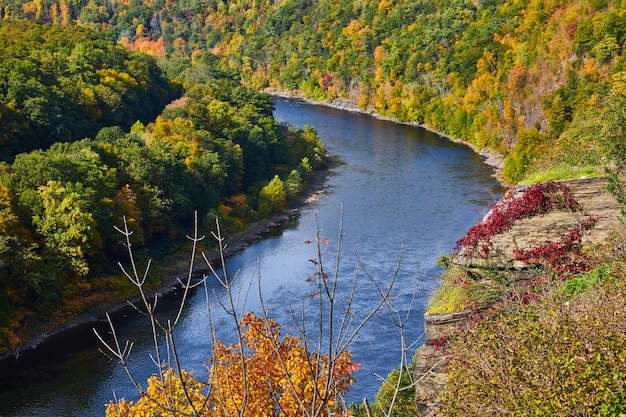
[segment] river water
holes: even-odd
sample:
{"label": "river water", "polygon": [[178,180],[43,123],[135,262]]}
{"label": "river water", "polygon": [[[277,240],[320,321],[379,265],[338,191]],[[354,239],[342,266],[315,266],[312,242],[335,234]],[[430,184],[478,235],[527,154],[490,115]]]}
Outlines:
{"label": "river water", "polygon": [[[245,288],[245,283],[260,276],[263,299],[272,316],[288,331],[294,330],[286,299],[299,308],[317,300],[307,297],[313,289],[307,279],[314,273],[315,245],[304,243],[315,240],[316,222],[328,244],[322,256],[327,271],[333,272],[343,206],[343,231],[340,261],[337,266],[339,281],[338,306],[346,301],[354,277],[358,275],[357,291],[349,312],[357,319],[363,318],[376,302],[377,297],[368,277],[383,286],[392,279],[402,252],[393,305],[408,322],[404,334],[407,341],[418,341],[407,353],[409,359],[421,342],[424,309],[429,296],[438,285],[440,270],[436,264],[437,258],[451,252],[456,242],[499,196],[502,190],[483,158],[464,145],[454,143],[423,129],[376,119],[369,116],[291,100],[275,99],[277,120],[297,126],[314,125],[326,146],[339,162],[330,172],[320,198],[302,207],[296,220],[278,233],[252,245],[228,260],[227,268]],[[105,404],[116,396],[135,400],[137,394],[121,367],[101,354],[90,325],[58,338],[55,342],[0,368],[0,416],[13,417],[40,416],[103,416]],[[361,402],[364,397],[372,401],[380,385],[379,376],[384,376],[399,364],[401,357],[400,334],[385,311],[381,311],[362,329],[351,348],[355,362],[362,364],[356,375],[357,381],[346,398],[351,402]],[[176,335],[183,366],[199,375],[205,374],[209,337],[204,290],[192,293]],[[140,382],[156,371],[151,359],[151,336],[147,322],[142,317],[117,320],[121,336],[136,342],[130,357],[130,366]],[[216,303],[211,302],[219,337],[229,339],[228,319]],[[259,298],[253,288],[242,311],[259,310]],[[171,299],[159,304],[164,315],[173,314],[177,300]],[[310,319],[316,319],[315,310],[304,307]],[[223,291],[212,281],[217,297],[223,297]]]}

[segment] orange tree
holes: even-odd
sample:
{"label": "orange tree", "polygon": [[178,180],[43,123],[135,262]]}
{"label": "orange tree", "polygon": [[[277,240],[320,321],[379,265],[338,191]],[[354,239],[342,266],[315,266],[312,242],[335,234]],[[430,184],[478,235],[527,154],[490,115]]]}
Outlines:
{"label": "orange tree", "polygon": [[290,336],[281,337],[281,327],[273,319],[259,318],[253,313],[248,313],[242,319],[242,336],[243,346],[236,344],[226,346],[218,340],[214,346],[214,356],[210,359],[209,380],[205,383],[195,378],[192,373],[183,371],[179,374],[171,368],[164,369],[160,376],[154,375],[149,379],[147,388],[136,402],[123,400],[109,403],[106,410],[106,417],[170,415],[175,417],[192,416],[293,416],[307,415],[326,416],[335,405],[338,396],[346,393],[354,381],[352,374],[358,367],[352,360],[349,351],[341,352],[334,361],[325,356],[311,353],[306,349],[301,338]]}
{"label": "orange tree", "polygon": [[[208,377],[199,380],[183,368],[174,332],[180,322],[187,298],[194,287],[204,284],[209,326],[214,329],[206,275],[196,284],[192,280],[198,243],[205,237],[198,236],[198,218],[196,213],[189,268],[186,281],[180,281],[182,294],[176,316],[164,321],[155,314],[157,300],[148,295],[145,284],[151,264],[149,260],[143,274],[135,263],[130,237],[133,233],[125,222],[123,229],[116,228],[124,237],[130,264],[126,267],[119,263],[123,273],[139,292],[139,302],[130,304],[149,318],[155,342],[153,361],[160,365],[144,389],[127,365],[133,342],[121,342],[111,319],[107,316],[111,334],[104,338],[94,329],[104,348],[104,352],[123,366],[141,396],[135,401],[117,399],[106,406],[106,417],[153,416],[212,416],[316,416],[342,415],[349,413],[341,397],[354,384],[353,374],[360,366],[353,363],[349,347],[367,321],[383,307],[393,315],[395,311],[390,300],[398,269],[383,288],[368,276],[379,298],[361,320],[354,320],[351,308],[357,286],[357,276],[344,304],[337,297],[339,267],[331,274],[325,273],[323,253],[330,240],[321,237],[316,218],[316,232],[317,260],[311,260],[317,269],[309,280],[317,289],[308,296],[319,301],[316,314],[318,332],[310,334],[306,330],[310,321],[305,318],[304,307],[300,317],[288,303],[297,335],[281,335],[281,325],[269,317],[260,290],[260,274],[258,283],[262,314],[259,318],[254,313],[240,314],[244,307],[248,289],[243,297],[235,277],[226,272],[224,245],[218,220],[213,235],[218,244],[221,269],[219,274],[203,254],[206,264],[226,296],[217,300],[221,308],[232,319],[235,342],[228,346],[216,338],[215,332],[211,331],[212,354],[208,361]],[[338,245],[340,249],[343,231],[340,225]],[[338,249],[335,261],[338,266],[341,257]],[[394,323],[401,331],[404,323]]]}
{"label": "orange tree", "polygon": [[333,408],[339,395],[346,393],[354,381],[352,374],[359,366],[352,363],[350,351],[343,351],[335,358],[309,352],[300,337],[288,336],[281,337],[281,326],[271,319],[256,317],[252,312],[242,317],[244,354],[238,345],[225,346],[218,342],[215,347],[214,356],[211,360],[210,378],[212,389],[212,402],[217,416],[246,415],[262,416],[328,415],[328,411]]}

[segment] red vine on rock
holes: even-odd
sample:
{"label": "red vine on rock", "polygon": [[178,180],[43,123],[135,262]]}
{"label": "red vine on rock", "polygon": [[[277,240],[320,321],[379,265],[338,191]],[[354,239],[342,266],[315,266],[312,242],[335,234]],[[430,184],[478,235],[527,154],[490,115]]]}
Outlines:
{"label": "red vine on rock", "polygon": [[576,213],[580,208],[580,204],[575,200],[571,191],[565,184],[552,181],[544,183],[534,184],[524,189],[519,193],[510,191],[495,204],[488,214],[469,229],[466,235],[456,243],[454,252],[459,253],[463,247],[465,255],[470,255],[474,248],[478,247],[481,257],[487,257],[491,247],[491,237],[504,232],[512,227],[513,223],[517,220],[547,213],[553,210],[569,210]]}
{"label": "red vine on rock", "polygon": [[585,257],[581,256],[581,242],[583,232],[592,228],[599,219],[591,215],[576,227],[562,234],[559,241],[553,242],[546,242],[538,246],[528,250],[523,250],[515,249],[513,252],[516,260],[522,261],[530,265],[545,265],[553,269],[561,276],[586,272],[590,269],[589,260]]}

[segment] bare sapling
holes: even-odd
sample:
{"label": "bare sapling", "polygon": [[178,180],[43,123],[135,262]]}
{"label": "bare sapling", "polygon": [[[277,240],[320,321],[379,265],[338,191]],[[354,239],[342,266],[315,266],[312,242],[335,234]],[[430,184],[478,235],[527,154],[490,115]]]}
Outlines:
{"label": "bare sapling", "polygon": [[[138,291],[138,302],[129,304],[147,318],[152,333],[153,351],[150,358],[156,370],[144,386],[128,366],[134,342],[121,340],[111,317],[107,314],[110,335],[105,337],[94,330],[103,346],[102,350],[121,365],[138,391],[139,400],[114,399],[106,408],[106,417],[124,417],[146,413],[172,417],[195,416],[315,416],[348,415],[348,408],[343,398],[355,380],[353,374],[360,366],[353,362],[350,347],[364,327],[382,309],[386,309],[392,324],[399,331],[401,348],[400,372],[408,372],[406,354],[417,342],[407,342],[405,332],[415,297],[415,290],[407,313],[403,315],[394,305],[393,293],[402,261],[403,247],[396,268],[383,286],[367,272],[358,258],[351,281],[341,276],[339,266],[342,261],[343,206],[334,261],[326,261],[325,254],[330,242],[323,235],[315,215],[315,242],[316,248],[315,271],[310,280],[316,289],[297,306],[287,300],[288,309],[295,329],[294,334],[283,334],[281,325],[272,318],[263,298],[259,260],[253,277],[246,280],[239,276],[239,270],[231,276],[226,267],[226,245],[218,220],[212,236],[217,241],[218,267],[214,266],[205,253],[201,254],[208,272],[199,279],[194,277],[198,243],[205,238],[199,235],[196,214],[193,235],[186,237],[192,242],[191,255],[186,278],[177,280],[182,293],[173,317],[162,318],[157,314],[158,296],[149,297],[145,282],[152,263],[148,261],[143,271],[138,270],[131,242],[132,233],[124,220],[123,228],[116,228],[124,237],[129,259],[129,268],[119,263],[121,271]],[[205,289],[206,317],[210,330],[211,356],[208,360],[208,375],[204,377],[186,371],[178,351],[176,333],[189,297],[196,287]],[[377,300],[360,318],[351,310],[362,279],[367,281],[377,294]],[[227,317],[234,342],[228,346],[216,335],[215,307]],[[396,395],[404,390],[410,390],[413,385],[403,386],[398,378],[393,388],[394,397],[384,415],[391,415]],[[258,314],[249,310],[248,299],[255,290],[259,300]],[[337,292],[341,281],[351,283],[349,292]],[[226,323],[220,320],[219,327],[222,332]]]}

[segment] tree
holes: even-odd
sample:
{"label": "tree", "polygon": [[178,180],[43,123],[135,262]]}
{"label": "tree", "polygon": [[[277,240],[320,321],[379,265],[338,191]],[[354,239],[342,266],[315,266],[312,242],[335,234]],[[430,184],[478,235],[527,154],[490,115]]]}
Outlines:
{"label": "tree", "polygon": [[47,185],[39,187],[39,193],[43,202],[44,211],[41,216],[37,215],[33,217],[33,224],[37,227],[37,232],[44,236],[46,240],[46,247],[51,253],[55,253],[65,259],[73,271],[80,275],[88,275],[89,267],[86,257],[100,248],[101,242],[93,216],[86,211],[79,191],[81,187],[76,185],[65,185],[57,181],[48,181]]}
{"label": "tree", "polygon": [[532,166],[533,160],[545,152],[547,139],[548,135],[541,133],[533,128],[525,128],[519,130],[516,135],[516,141],[513,148],[506,157],[504,161],[503,174],[506,180],[513,184],[522,180]]}
{"label": "tree", "polygon": [[36,272],[41,266],[41,259],[36,252],[37,246],[32,240],[30,235],[21,224],[14,210],[11,196],[8,188],[0,185],[0,346],[14,348],[19,344],[19,340],[13,332],[17,326],[13,316],[15,311],[26,303],[36,301],[41,291],[39,285],[42,280],[42,276]]}
{"label": "tree", "polygon": [[[219,273],[207,262],[212,274],[205,276],[199,284],[192,284],[195,254],[198,244],[204,237],[197,236],[197,221],[192,243],[190,266],[186,280],[182,283],[182,296],[177,316],[164,320],[156,315],[156,305],[146,295],[144,287],[150,264],[142,274],[137,268],[131,248],[131,230],[125,225],[121,231],[126,240],[131,268],[122,267],[123,272],[138,290],[143,304],[134,306],[149,317],[155,339],[154,362],[159,364],[157,372],[149,379],[147,388],[143,389],[128,367],[131,342],[121,343],[109,317],[109,325],[113,340],[108,342],[96,331],[97,335],[110,355],[124,367],[141,395],[137,401],[118,399],[107,406],[106,417],[128,417],[137,415],[206,416],[325,416],[347,413],[347,409],[341,398],[354,381],[352,374],[359,366],[353,363],[349,349],[360,330],[381,307],[386,306],[394,324],[401,330],[408,323],[391,304],[391,293],[398,270],[382,288],[368,276],[379,299],[361,321],[355,320],[350,310],[357,285],[357,275],[351,287],[352,291],[346,300],[338,300],[336,291],[339,278],[337,269],[331,276],[325,272],[325,261],[321,258],[329,239],[322,238],[316,224],[317,261],[313,261],[316,271],[308,281],[316,288],[311,297],[316,305],[313,312],[319,333],[307,331],[312,326],[303,304],[301,313],[290,310],[298,335],[281,335],[281,326],[269,317],[259,289],[261,315],[251,312],[243,314],[248,293],[242,298],[236,276],[230,276],[224,264],[224,240],[221,236],[219,221],[214,236],[217,240],[222,267]],[[213,355],[210,359],[208,381],[204,382],[183,369],[176,347],[175,334],[189,292],[195,285],[203,285],[208,296],[208,278],[214,278],[225,291],[217,303],[232,320],[233,334],[238,341],[227,346],[217,339],[214,330],[211,330]],[[211,301],[207,298],[208,327],[213,329]],[[344,233],[340,228],[338,246]],[[339,264],[341,256],[339,251],[335,260]],[[403,348],[403,361],[406,352]],[[166,347],[160,346],[162,340]],[[247,285],[253,285],[254,279]]]}
{"label": "tree", "polygon": [[134,54],[107,39],[106,35],[73,24],[64,28],[59,25],[45,25],[14,19],[5,19],[0,22],[0,97],[2,102],[0,118],[2,149],[0,155],[3,159],[12,160],[16,154],[39,148],[45,148],[58,141],[74,141],[93,136],[104,126],[119,125],[128,128],[136,119],[146,123],[154,118],[171,97],[172,88],[162,76],[154,60],[142,54]]}
{"label": "tree", "polygon": [[[214,356],[211,360],[212,366],[209,371],[214,402],[221,405],[216,410],[216,415],[225,416],[246,414],[271,416],[312,415],[326,416],[329,410],[333,408],[337,397],[346,393],[354,381],[352,374],[359,367],[351,362],[351,356],[348,351],[342,352],[337,361],[330,361],[328,357],[315,354],[308,351],[301,338],[290,336],[281,337],[281,326],[271,319],[258,317],[253,313],[249,313],[241,318],[243,347],[238,345],[225,346],[218,342],[215,347]],[[248,352],[241,358],[241,351]],[[243,391],[238,387],[249,387]],[[332,364],[332,369],[327,368]]]}
{"label": "tree", "polygon": [[[626,205],[626,179],[623,175],[626,171],[626,71],[615,74],[609,91],[599,100],[599,105],[582,112],[575,121],[565,133],[570,137],[575,146],[587,154],[594,154],[594,147],[601,149],[600,155],[606,156],[607,162],[605,168],[609,178],[609,191],[616,195],[619,202]],[[626,217],[626,208],[623,213]]]}
{"label": "tree", "polygon": [[[609,175],[609,190],[616,195],[619,202],[626,205],[626,179],[625,175],[626,169],[626,72],[620,72],[614,76],[612,88],[602,108],[598,122],[598,137],[605,149],[608,157],[612,164],[607,165],[607,171]],[[626,216],[626,209],[623,209],[623,215]]]}
{"label": "tree", "polygon": [[295,169],[290,172],[284,184],[285,186],[286,194],[288,198],[293,198],[298,195],[299,195],[302,190],[302,176],[298,170]]}
{"label": "tree", "polygon": [[148,379],[145,395],[135,402],[131,401],[121,400],[115,403],[109,403],[106,408],[105,417],[120,417],[151,416],[158,415],[176,417],[196,416],[200,417],[207,416],[212,416],[207,397],[204,392],[206,385],[195,379],[193,374],[183,371],[180,376],[172,369],[168,369],[159,376],[154,375]]}
{"label": "tree", "polygon": [[273,179],[264,187],[261,190],[259,196],[258,211],[264,215],[282,210],[286,207],[286,201],[287,195],[284,184],[278,175],[275,175]]}
{"label": "tree", "polygon": [[141,226],[142,212],[139,206],[138,207],[137,195],[127,183],[126,185],[118,190],[113,202],[113,214],[115,223],[120,224],[123,218],[127,223],[135,235],[135,240],[136,244],[143,245],[145,242],[145,236]]}

